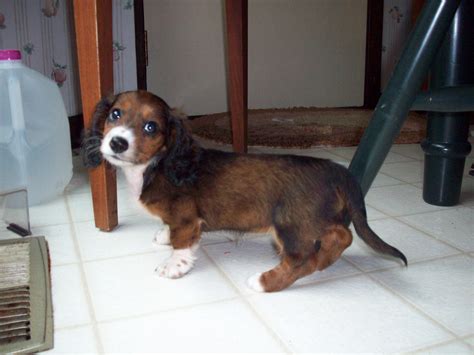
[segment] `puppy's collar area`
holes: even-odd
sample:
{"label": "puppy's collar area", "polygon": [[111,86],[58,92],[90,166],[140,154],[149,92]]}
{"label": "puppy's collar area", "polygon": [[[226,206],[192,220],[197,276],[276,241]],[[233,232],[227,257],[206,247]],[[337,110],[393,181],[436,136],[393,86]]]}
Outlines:
{"label": "puppy's collar area", "polygon": [[156,175],[156,172],[167,153],[166,149],[163,149],[153,157],[146,165],[146,167],[143,172],[143,182],[141,192],[145,191],[146,189],[151,183],[154,179]]}
{"label": "puppy's collar area", "polygon": [[144,173],[150,162],[146,162],[148,163],[142,164],[130,165],[121,167],[133,196],[138,200],[141,195],[143,189]]}

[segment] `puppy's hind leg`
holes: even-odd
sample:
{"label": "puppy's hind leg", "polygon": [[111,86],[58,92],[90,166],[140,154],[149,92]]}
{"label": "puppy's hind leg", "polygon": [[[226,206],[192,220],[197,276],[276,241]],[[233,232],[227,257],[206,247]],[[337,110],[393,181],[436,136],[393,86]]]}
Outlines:
{"label": "puppy's hind leg", "polygon": [[189,272],[193,268],[196,258],[195,253],[199,245],[201,230],[199,220],[185,225],[170,227],[170,240],[173,251],[171,256],[161,265],[155,270],[158,276],[175,279],[183,276]]}
{"label": "puppy's hind leg", "polygon": [[[291,285],[298,279],[308,275],[317,270],[323,270],[335,262],[340,257],[342,253],[352,242],[352,235],[350,231],[343,226],[336,225],[327,228],[325,234],[321,236],[319,240],[312,245],[300,246],[301,253],[289,253],[284,249],[281,263],[273,269],[263,273],[252,276],[248,281],[249,287],[259,292],[272,292],[281,290]],[[308,252],[304,251],[311,250]]]}
{"label": "puppy's hind leg", "polygon": [[281,263],[272,269],[263,273],[259,273],[249,278],[247,283],[249,287],[258,292],[271,292],[280,290],[285,288],[293,283],[306,272],[308,259],[314,251],[314,245],[312,241],[302,237],[301,226],[300,228],[277,226],[272,231],[276,248],[281,257]]}
{"label": "puppy's hind leg", "polygon": [[351,245],[353,237],[351,231],[343,225],[334,225],[327,228],[325,233],[320,240],[316,242],[317,252],[312,257],[311,263],[313,263],[316,270],[322,271],[339,259],[344,250]]}
{"label": "puppy's hind leg", "polygon": [[308,269],[310,265],[308,264],[307,260],[303,259],[301,255],[291,255],[283,254],[281,263],[271,270],[261,273],[256,274],[249,278],[247,282],[249,287],[258,292],[273,292],[281,290],[291,285],[299,278],[314,271],[314,269],[311,271]]}

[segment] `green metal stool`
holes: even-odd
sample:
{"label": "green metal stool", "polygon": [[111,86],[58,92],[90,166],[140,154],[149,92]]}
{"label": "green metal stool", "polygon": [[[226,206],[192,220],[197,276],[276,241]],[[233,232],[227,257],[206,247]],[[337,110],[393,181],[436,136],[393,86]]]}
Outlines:
{"label": "green metal stool", "polygon": [[[456,205],[459,201],[465,159],[472,147],[468,141],[469,125],[469,112],[474,110],[474,0],[427,0],[392,76],[376,107],[370,123],[363,136],[349,168],[360,183],[365,195],[370,187],[411,109],[428,111],[427,138],[422,142],[425,158],[423,197],[426,202],[437,205],[446,206]],[[431,67],[430,90],[417,96],[423,82],[427,76]]]}

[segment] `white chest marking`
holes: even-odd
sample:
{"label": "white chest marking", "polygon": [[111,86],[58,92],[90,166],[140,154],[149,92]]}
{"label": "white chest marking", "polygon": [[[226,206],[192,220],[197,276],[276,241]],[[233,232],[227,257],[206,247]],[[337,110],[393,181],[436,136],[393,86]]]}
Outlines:
{"label": "white chest marking", "polygon": [[142,191],[143,183],[143,174],[148,164],[142,164],[138,165],[135,165],[123,167],[122,168],[130,189],[133,198],[138,201],[140,197]]}
{"label": "white chest marking", "polygon": [[123,171],[129,186],[130,196],[131,200],[136,203],[139,208],[147,214],[159,219],[162,223],[161,217],[157,215],[151,214],[149,210],[141,203],[140,198],[142,190],[143,184],[143,174],[149,164],[147,163],[144,164],[128,166],[123,166],[122,169]]}
{"label": "white chest marking", "polygon": [[[141,203],[140,198],[141,194],[143,185],[143,174],[148,165],[148,163],[144,164],[128,166],[123,166],[122,169],[128,183],[130,192],[131,198],[144,213],[158,219],[162,223],[160,216],[149,213],[151,212]],[[170,231],[168,225],[163,225],[163,228],[160,228],[156,233],[153,242],[156,245],[165,245],[170,244]]]}

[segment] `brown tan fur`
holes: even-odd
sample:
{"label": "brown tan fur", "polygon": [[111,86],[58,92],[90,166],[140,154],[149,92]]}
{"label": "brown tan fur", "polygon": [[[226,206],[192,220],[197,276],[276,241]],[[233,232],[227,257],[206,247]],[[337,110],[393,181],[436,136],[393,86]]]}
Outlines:
{"label": "brown tan fur", "polygon": [[[123,93],[111,100],[99,104],[95,114],[96,126],[101,127],[100,121],[113,109],[120,109],[122,113],[120,124],[126,124],[133,128],[138,141],[136,147],[136,164],[148,164],[143,176],[144,180],[140,201],[151,214],[158,216],[170,227],[170,240],[174,249],[185,249],[197,244],[202,231],[226,229],[241,231],[259,231],[273,234],[282,259],[278,266],[262,274],[259,281],[265,291],[277,291],[289,286],[298,279],[318,270],[323,270],[335,262],[352,242],[352,235],[347,226],[352,218],[359,236],[377,251],[407,260],[401,252],[382,241],[368,226],[363,198],[359,185],[346,168],[327,160],[306,157],[238,154],[203,149],[197,145],[163,100],[147,92],[139,91]],[[159,127],[159,132],[151,136],[145,136],[141,130],[145,121],[155,121]],[[104,134],[118,123],[106,121],[103,130]]]}

